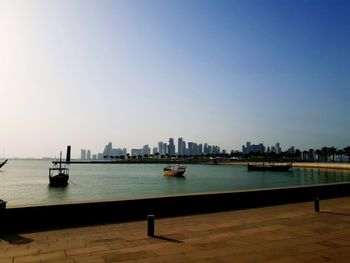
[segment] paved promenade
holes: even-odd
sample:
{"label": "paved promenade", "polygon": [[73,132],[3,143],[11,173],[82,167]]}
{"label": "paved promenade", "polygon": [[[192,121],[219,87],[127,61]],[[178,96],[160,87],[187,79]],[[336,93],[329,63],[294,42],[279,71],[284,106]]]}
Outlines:
{"label": "paved promenade", "polygon": [[300,203],[285,205],[182,217],[162,219],[156,219],[156,237],[152,238],[147,237],[146,221],[113,224],[29,233],[20,233],[0,236],[0,263],[41,262],[79,263],[140,262],[149,263],[166,262],[262,262],[350,262],[350,197],[320,201],[321,213],[314,213],[313,202]]}

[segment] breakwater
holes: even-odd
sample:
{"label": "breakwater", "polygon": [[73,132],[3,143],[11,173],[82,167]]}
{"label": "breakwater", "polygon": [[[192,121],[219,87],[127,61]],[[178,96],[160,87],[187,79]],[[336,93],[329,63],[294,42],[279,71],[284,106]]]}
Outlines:
{"label": "breakwater", "polygon": [[[350,183],[337,183],[333,184],[281,188],[271,189],[263,189],[209,193],[166,196],[149,198],[83,203],[76,203],[60,205],[36,206],[10,208],[0,211],[0,221],[1,231],[27,231],[40,229],[65,227],[116,222],[132,220],[145,220],[148,214],[152,214],[158,217],[166,217],[241,209],[275,205],[306,201],[310,201],[315,197],[325,199],[346,196],[350,195]],[[310,211],[314,208],[310,207]]]}

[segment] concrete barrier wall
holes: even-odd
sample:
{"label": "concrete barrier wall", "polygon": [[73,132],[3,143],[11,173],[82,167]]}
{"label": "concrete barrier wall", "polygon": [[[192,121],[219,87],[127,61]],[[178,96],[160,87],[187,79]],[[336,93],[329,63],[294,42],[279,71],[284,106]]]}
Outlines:
{"label": "concrete barrier wall", "polygon": [[0,211],[0,227],[2,232],[11,231],[26,231],[96,224],[126,221],[131,220],[145,220],[148,214],[154,214],[156,218],[222,211],[266,206],[313,200],[313,196],[321,199],[325,199],[350,195],[350,183],[339,183],[333,184],[270,189],[197,194],[157,197],[153,198],[87,203],[80,203],[60,205],[26,207],[18,208],[10,208]]}

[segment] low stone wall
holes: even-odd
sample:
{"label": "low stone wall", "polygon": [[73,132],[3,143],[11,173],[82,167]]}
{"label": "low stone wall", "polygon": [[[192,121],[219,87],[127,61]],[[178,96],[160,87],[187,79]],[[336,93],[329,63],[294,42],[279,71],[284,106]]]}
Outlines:
{"label": "low stone wall", "polygon": [[295,162],[294,164],[293,162],[293,167],[302,168],[315,168],[332,169],[343,169],[350,170],[350,163],[322,163],[304,162]]}
{"label": "low stone wall", "polygon": [[274,189],[253,190],[197,194],[192,194],[127,200],[86,203],[80,203],[59,205],[26,207],[16,208],[9,208],[0,211],[0,225],[1,231],[26,231],[86,225],[126,221],[133,220],[145,220],[148,214],[152,214],[158,217],[167,217],[241,209],[282,204],[306,201],[311,201],[315,196],[324,199],[350,195],[350,183],[337,183],[332,184],[282,188]]}

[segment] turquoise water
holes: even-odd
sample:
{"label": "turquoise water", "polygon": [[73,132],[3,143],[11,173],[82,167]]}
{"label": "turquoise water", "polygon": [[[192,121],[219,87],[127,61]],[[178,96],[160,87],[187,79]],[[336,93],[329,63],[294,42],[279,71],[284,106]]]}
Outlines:
{"label": "turquoise water", "polygon": [[48,169],[51,165],[51,161],[35,160],[10,160],[0,171],[0,199],[8,200],[8,206],[67,203],[73,202],[107,200],[114,200],[176,194],[208,192],[281,187],[340,182],[350,182],[350,171],[342,170],[308,169],[293,168],[291,172],[247,172],[246,167],[240,166],[206,165],[186,165],[187,169],[184,178],[178,178],[166,177],[162,175],[163,164],[110,164],[88,165],[76,164],[70,165],[70,178],[69,185],[65,188],[53,188],[48,186]]}

